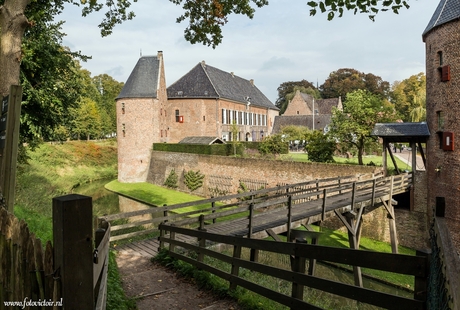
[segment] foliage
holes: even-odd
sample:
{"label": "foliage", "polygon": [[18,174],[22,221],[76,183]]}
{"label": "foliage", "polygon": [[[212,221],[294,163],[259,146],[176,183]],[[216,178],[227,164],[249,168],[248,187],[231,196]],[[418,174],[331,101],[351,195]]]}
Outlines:
{"label": "foliage", "polygon": [[169,174],[164,183],[165,186],[169,188],[177,188],[178,186],[178,176],[175,171],[175,169],[172,169]]}
{"label": "foliage", "polygon": [[382,78],[371,73],[367,73],[360,72],[354,69],[347,68],[343,68],[336,71],[331,72],[325,82],[320,87],[321,94],[323,98],[336,98],[340,96],[346,100],[347,94],[356,90],[366,90],[371,93],[377,95],[382,99],[388,97],[390,86],[389,82],[383,80]]}
{"label": "foliage", "polygon": [[297,140],[307,140],[307,138],[310,134],[311,130],[307,127],[305,126],[301,126],[289,125],[281,128],[281,135],[284,135],[285,139],[290,141]]}
{"label": "foliage", "polygon": [[203,180],[205,176],[198,170],[198,171],[189,170],[189,171],[184,174],[184,182],[187,187],[190,191],[193,191],[203,186]]}
{"label": "foliage", "polygon": [[376,144],[376,137],[371,137],[370,134],[376,123],[381,122],[390,122],[395,120],[396,116],[392,106],[386,103],[377,96],[367,91],[361,90],[350,92],[347,96],[343,111],[334,108],[331,121],[330,132],[331,136],[338,141],[342,148],[347,150],[353,148],[357,150],[358,161],[361,166],[363,163],[363,156],[365,149],[371,147],[370,144]]}
{"label": "foliage", "polygon": [[333,163],[334,161],[333,155],[336,149],[336,142],[329,137],[329,134],[324,134],[320,131],[317,130],[312,132],[309,136],[306,147],[305,148],[308,154],[308,159],[313,162],[318,162]]}
{"label": "foliage", "polygon": [[332,20],[338,13],[338,17],[342,17],[345,10],[353,11],[355,15],[358,13],[366,14],[373,22],[377,13],[391,10],[393,13],[398,14],[401,8],[409,9],[408,0],[389,0],[379,1],[357,0],[312,0],[306,3],[311,7],[310,11],[310,15],[313,16],[319,11],[323,13],[327,12],[327,19]]}
{"label": "foliage", "polygon": [[283,114],[287,107],[289,100],[286,96],[293,93],[295,94],[295,88],[305,92],[315,96],[314,97],[318,96],[317,90],[312,83],[305,80],[295,81],[285,82],[281,84],[277,89],[278,93],[278,98],[275,103],[276,107],[280,108],[280,114]]}
{"label": "foliage", "polygon": [[23,89],[23,100],[21,110],[21,138],[23,142],[31,143],[38,139],[49,140],[53,138],[54,132],[59,125],[65,125],[68,121],[68,110],[76,106],[82,88],[79,82],[78,66],[74,59],[76,57],[85,57],[77,53],[73,53],[61,46],[64,35],[61,31],[61,23],[55,24],[45,24],[40,22],[28,30],[25,35],[22,47],[23,55],[20,78]]}
{"label": "foliage", "polygon": [[105,141],[100,143],[72,141],[60,144],[53,144],[43,143],[33,150],[29,148],[26,149],[30,161],[18,165],[18,172],[16,186],[16,204],[47,217],[51,217],[51,211],[50,204],[53,197],[60,196],[66,194],[72,193],[73,189],[81,185],[95,180],[115,177],[117,173],[117,155],[116,142],[112,141]]}
{"label": "foliage", "polygon": [[390,100],[394,105],[399,117],[405,122],[415,122],[424,121],[426,118],[426,75],[422,72],[416,75],[413,75],[402,81],[397,81],[393,83],[390,94]]}
{"label": "foliage", "polygon": [[288,152],[288,143],[282,139],[281,135],[277,134],[278,135],[272,135],[264,138],[259,145],[258,149],[260,153],[265,155],[268,154],[272,154],[276,155],[283,154],[287,154]]}
{"label": "foliage", "polygon": [[237,147],[239,143],[238,141],[238,137],[239,129],[236,123],[236,120],[233,120],[231,127],[231,142],[233,149],[233,155],[236,156],[237,154]]}

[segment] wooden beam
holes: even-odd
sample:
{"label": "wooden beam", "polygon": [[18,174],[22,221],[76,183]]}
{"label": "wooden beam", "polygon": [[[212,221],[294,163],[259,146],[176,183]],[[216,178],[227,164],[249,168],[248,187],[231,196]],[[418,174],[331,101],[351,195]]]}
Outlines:
{"label": "wooden beam", "polygon": [[418,144],[418,145],[420,152],[423,162],[425,168],[426,170],[426,159],[423,149],[422,145],[419,141]]}
{"label": "wooden beam", "polygon": [[400,171],[397,165],[397,163],[395,159],[392,151],[388,144],[386,146],[389,151],[390,156],[396,170],[397,174],[400,174]]}

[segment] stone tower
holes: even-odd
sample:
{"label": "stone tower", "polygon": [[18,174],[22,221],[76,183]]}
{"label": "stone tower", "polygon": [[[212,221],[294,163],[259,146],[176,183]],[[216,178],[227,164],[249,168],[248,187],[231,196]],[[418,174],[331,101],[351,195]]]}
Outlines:
{"label": "stone tower", "polygon": [[427,144],[427,175],[428,185],[427,190],[428,212],[431,219],[433,210],[439,215],[443,215],[450,224],[449,231],[459,231],[460,211],[460,144],[456,143],[460,136],[460,18],[460,2],[456,0],[441,0],[435,12],[423,33],[422,38],[426,45],[426,79],[427,95],[426,99],[427,121],[431,135]]}
{"label": "stone tower", "polygon": [[118,180],[121,182],[142,182],[146,181],[150,163],[152,143],[159,142],[167,142],[168,130],[166,123],[166,106],[167,100],[166,85],[162,52],[158,52],[157,56],[144,56],[139,59],[122,90],[116,99],[117,123],[118,158]]}

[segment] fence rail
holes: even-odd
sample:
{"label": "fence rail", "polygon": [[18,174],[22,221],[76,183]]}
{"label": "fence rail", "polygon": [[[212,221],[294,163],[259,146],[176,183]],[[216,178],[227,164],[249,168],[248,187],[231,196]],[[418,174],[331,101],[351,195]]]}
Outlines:
{"label": "fence rail", "polygon": [[[161,232],[160,245],[170,244],[165,248],[170,256],[191,264],[197,268],[212,273],[229,282],[230,290],[240,286],[293,309],[321,309],[303,300],[305,286],[347,298],[385,308],[393,308],[397,304],[399,308],[426,309],[426,289],[429,270],[429,255],[410,256],[406,255],[382,253],[360,250],[333,248],[308,244],[299,241],[295,243],[261,240],[221,235],[193,229],[172,226],[175,224],[161,224],[159,228]],[[372,290],[316,277],[310,273],[306,274],[306,260],[318,260],[363,267],[414,276],[416,290],[412,299]],[[252,251],[265,251],[287,256],[291,263],[291,271],[245,259],[241,256],[242,248],[246,248]],[[239,274],[243,268],[288,283],[292,283],[291,295],[287,295],[271,289],[262,284],[249,281]],[[209,242],[228,245],[234,249],[230,255],[223,254],[221,250],[217,251],[205,245]],[[205,262],[206,256],[230,265],[230,271],[224,271],[224,268],[216,268]],[[194,243],[181,241],[180,235],[195,239]],[[196,254],[187,255],[191,252]]]}
{"label": "fence rail", "polygon": [[[148,209],[110,215],[105,216],[101,218],[112,223],[112,234],[110,241],[121,240],[158,232],[158,225],[163,222],[174,222],[177,226],[192,225],[203,225],[199,220],[199,215],[205,215],[200,220],[211,221],[217,227],[220,222],[224,222],[226,217],[232,216],[249,217],[249,227],[255,227],[257,221],[277,212],[285,212],[285,216],[296,216],[295,212],[288,210],[289,206],[295,206],[298,217],[310,208],[310,215],[322,214],[323,220],[327,212],[353,205],[358,202],[369,201],[373,204],[376,198],[406,192],[411,186],[412,174],[403,174],[392,177],[373,177],[365,179],[361,176],[354,176],[323,179],[253,191],[237,194],[160,207],[152,205]],[[202,206],[197,210],[186,212],[177,212],[178,210],[192,206]],[[129,220],[133,217],[145,216],[140,220]]]}

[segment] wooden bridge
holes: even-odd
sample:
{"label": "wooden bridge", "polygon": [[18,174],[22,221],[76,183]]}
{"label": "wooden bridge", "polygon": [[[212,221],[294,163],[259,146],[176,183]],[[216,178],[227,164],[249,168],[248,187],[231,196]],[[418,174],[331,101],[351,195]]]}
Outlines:
{"label": "wooden bridge", "polygon": [[116,250],[143,256],[156,256],[159,245],[158,238],[159,234],[158,225],[167,222],[179,227],[198,228],[216,234],[260,239],[270,236],[274,238],[281,233],[286,233],[290,239],[291,230],[300,226],[323,221],[330,216],[337,216],[348,229],[350,248],[359,249],[360,229],[364,212],[368,212],[383,205],[388,213],[393,253],[397,253],[397,239],[392,196],[410,190],[413,174],[402,174],[390,177],[356,176],[322,179],[231,195],[162,207],[152,206],[148,209],[104,216],[103,219],[112,223],[112,235],[110,241],[120,243]]}

